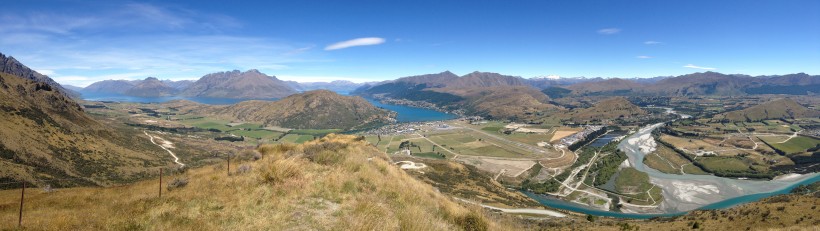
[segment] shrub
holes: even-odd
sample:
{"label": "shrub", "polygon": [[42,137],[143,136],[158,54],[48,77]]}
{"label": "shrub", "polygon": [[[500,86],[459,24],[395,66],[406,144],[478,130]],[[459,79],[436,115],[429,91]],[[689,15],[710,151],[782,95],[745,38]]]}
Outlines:
{"label": "shrub", "polygon": [[293,144],[277,144],[275,145],[264,145],[258,148],[257,151],[261,153],[267,154],[274,153],[284,153],[294,149],[297,146]]}
{"label": "shrub", "polygon": [[255,161],[261,159],[262,157],[262,155],[258,152],[256,150],[250,149],[247,149],[243,150],[235,157],[239,160],[251,160]]}
{"label": "shrub", "polygon": [[179,188],[185,187],[188,183],[188,179],[186,178],[176,178],[167,184],[167,190],[170,191]]}
{"label": "shrub", "polygon": [[471,211],[463,216],[457,217],[455,223],[459,225],[463,230],[468,231],[485,231],[489,229],[489,224],[482,215],[474,211]]}
{"label": "shrub", "polygon": [[265,182],[275,184],[283,183],[285,180],[298,177],[302,174],[301,167],[297,160],[293,158],[288,158],[286,159],[281,159],[275,160],[266,168],[261,168],[260,175]]}
{"label": "shrub", "polygon": [[173,172],[179,174],[183,174],[187,172],[189,168],[189,167],[186,166],[188,165],[181,165],[183,166],[179,166],[174,169],[173,168]]}
{"label": "shrub", "polygon": [[44,186],[43,189],[44,193],[50,193],[55,191],[50,184],[48,184]]}
{"label": "shrub", "polygon": [[332,165],[337,164],[343,162],[345,158],[345,154],[344,154],[339,151],[348,147],[348,143],[334,142],[324,142],[322,143],[306,146],[304,149],[305,158],[306,158],[313,162],[325,165]]}
{"label": "shrub", "polygon": [[247,165],[240,165],[236,171],[236,174],[242,174],[250,172],[251,168],[252,170],[251,166]]}

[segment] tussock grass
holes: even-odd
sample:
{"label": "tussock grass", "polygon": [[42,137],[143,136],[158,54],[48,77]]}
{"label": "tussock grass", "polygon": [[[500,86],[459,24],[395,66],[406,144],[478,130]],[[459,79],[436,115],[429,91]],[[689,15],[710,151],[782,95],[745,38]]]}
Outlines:
{"label": "tussock grass", "polygon": [[[466,207],[437,192],[432,186],[422,183],[391,164],[381,152],[354,137],[331,134],[321,139],[298,145],[263,145],[256,150],[264,156],[259,161],[239,162],[254,170],[247,174],[228,176],[222,169],[211,167],[192,169],[177,177],[190,179],[187,186],[163,192],[163,198],[157,198],[158,180],[148,180],[120,187],[100,188],[69,188],[46,194],[38,190],[27,190],[24,223],[25,228],[33,230],[488,230],[506,230],[510,228],[495,223],[488,219],[480,208]],[[0,191],[0,229],[13,229],[16,225],[19,190]]]}

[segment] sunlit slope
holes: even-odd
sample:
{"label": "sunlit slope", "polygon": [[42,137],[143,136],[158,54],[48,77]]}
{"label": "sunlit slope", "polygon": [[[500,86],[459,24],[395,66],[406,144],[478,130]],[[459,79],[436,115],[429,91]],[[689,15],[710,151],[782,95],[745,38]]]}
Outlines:
{"label": "sunlit slope", "polygon": [[[187,186],[171,190],[163,185],[163,197],[158,199],[158,179],[149,180],[122,187],[108,188],[75,188],[46,193],[35,189],[27,192],[24,223],[27,228],[53,230],[97,229],[118,230],[470,230],[505,230],[488,220],[479,209],[466,208],[438,192],[434,188],[415,179],[387,161],[385,154],[353,136],[330,135],[324,138],[297,146],[269,145],[259,148],[262,158],[257,161],[248,160],[231,166],[232,175],[228,176],[224,165],[195,169],[185,173],[165,177],[165,183],[175,178],[188,180]],[[16,206],[19,190],[0,191],[0,229],[13,228],[16,223]]]}

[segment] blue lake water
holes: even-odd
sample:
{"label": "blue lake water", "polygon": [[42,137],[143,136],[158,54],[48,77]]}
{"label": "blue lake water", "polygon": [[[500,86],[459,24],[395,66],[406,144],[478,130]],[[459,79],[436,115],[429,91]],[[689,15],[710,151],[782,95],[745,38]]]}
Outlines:
{"label": "blue lake water", "polygon": [[366,99],[375,106],[383,108],[389,110],[397,112],[397,120],[400,122],[414,122],[429,121],[448,120],[453,119],[458,117],[456,115],[450,114],[429,109],[414,107],[400,105],[384,104],[378,101],[371,99]]}
{"label": "blue lake water", "polygon": [[[133,102],[140,103],[160,103],[175,100],[188,100],[200,103],[214,105],[227,105],[249,100],[265,100],[274,101],[279,99],[240,99],[218,98],[183,97],[174,96],[170,97],[139,97],[111,94],[100,95],[84,94],[82,96],[84,100],[95,101]],[[447,120],[457,118],[456,115],[450,114],[428,109],[399,105],[384,104],[372,99],[367,99],[369,102],[378,107],[397,112],[397,120],[400,122],[415,122],[428,121]],[[347,94],[344,91],[342,94]]]}
{"label": "blue lake water", "polygon": [[622,136],[626,133],[620,132],[611,132],[598,138],[588,145],[590,146],[598,148],[602,147],[609,143],[616,138],[620,136]]}

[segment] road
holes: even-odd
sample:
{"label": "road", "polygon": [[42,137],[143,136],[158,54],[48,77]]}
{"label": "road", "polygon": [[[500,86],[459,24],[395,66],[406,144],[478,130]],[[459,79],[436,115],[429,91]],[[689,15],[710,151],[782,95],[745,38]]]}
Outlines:
{"label": "road", "polygon": [[[174,159],[174,163],[175,163],[181,166],[179,167],[184,167],[185,165],[184,163],[180,162],[179,158],[171,151],[167,148],[160,144],[157,144],[154,140],[154,136],[148,134],[147,131],[144,131],[144,134],[149,137],[151,142],[169,153]],[[158,136],[158,139],[162,139],[164,141],[166,140]]]}
{"label": "road", "polygon": [[482,207],[494,210],[498,210],[505,213],[522,214],[534,214],[551,216],[556,217],[560,217],[562,218],[567,216],[562,213],[550,210],[542,209],[510,209],[500,208],[492,206],[486,205],[471,201],[460,198],[454,197],[455,199],[466,203],[478,205]]}

